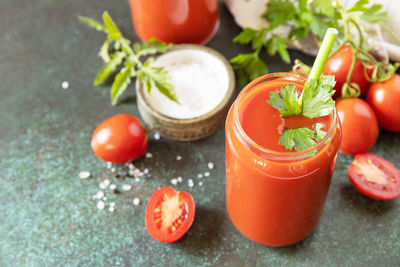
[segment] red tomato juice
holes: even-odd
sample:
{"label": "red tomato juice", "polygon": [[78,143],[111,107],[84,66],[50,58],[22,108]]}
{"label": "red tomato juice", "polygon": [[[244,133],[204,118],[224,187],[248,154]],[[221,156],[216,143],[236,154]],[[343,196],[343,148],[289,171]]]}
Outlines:
{"label": "red tomato juice", "polygon": [[203,44],[209,41],[217,29],[219,24],[218,15],[218,0],[130,0],[130,5],[133,23],[136,32],[142,40],[147,41],[154,37],[159,40],[169,43],[192,43]]}
{"label": "red tomato juice", "polygon": [[[321,215],[330,183],[339,147],[341,135],[340,124],[335,111],[333,115],[312,119],[299,116],[295,116],[285,119],[280,117],[280,113],[266,102],[269,98],[269,92],[273,90],[277,91],[289,83],[295,84],[300,93],[306,80],[301,76],[284,73],[266,75],[255,80],[244,88],[232,106],[228,114],[226,124],[226,204],[229,215],[233,223],[240,232],[250,239],[259,243],[272,246],[283,246],[293,244],[307,237],[315,228]],[[326,137],[312,148],[308,150],[299,152],[286,150],[279,142],[279,137],[285,128],[310,127],[316,122],[324,124],[323,130],[327,132]],[[310,151],[317,152],[311,156]]]}

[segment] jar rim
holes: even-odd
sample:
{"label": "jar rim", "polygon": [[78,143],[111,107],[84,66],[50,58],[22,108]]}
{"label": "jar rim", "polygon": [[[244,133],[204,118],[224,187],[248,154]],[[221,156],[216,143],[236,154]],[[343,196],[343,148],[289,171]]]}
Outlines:
{"label": "jar rim", "polygon": [[337,121],[337,115],[335,107],[332,113],[332,117],[329,129],[323,139],[316,143],[312,147],[302,151],[287,151],[281,152],[269,149],[262,146],[258,144],[252,139],[248,136],[242,127],[239,118],[239,105],[248,91],[249,91],[259,84],[266,82],[271,81],[278,78],[288,78],[286,77],[296,78],[302,82],[302,81],[306,82],[306,78],[300,75],[292,73],[284,72],[273,73],[267,74],[257,78],[245,86],[239,94],[234,104],[233,116],[234,118],[234,123],[241,136],[247,144],[258,151],[263,155],[278,160],[282,160],[301,159],[310,157],[310,152],[322,146],[323,147],[329,144],[329,139],[334,131]]}

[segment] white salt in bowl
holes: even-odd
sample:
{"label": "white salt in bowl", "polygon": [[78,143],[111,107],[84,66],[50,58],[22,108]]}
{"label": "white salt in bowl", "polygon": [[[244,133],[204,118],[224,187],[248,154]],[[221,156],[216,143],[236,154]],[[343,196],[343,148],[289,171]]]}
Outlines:
{"label": "white salt in bowl", "polygon": [[217,51],[208,47],[197,45],[176,45],[166,53],[156,58],[154,62],[155,66],[162,67],[168,71],[180,105],[176,103],[159,92],[157,88],[152,88],[150,93],[148,93],[143,83],[137,82],[136,87],[137,103],[139,111],[146,126],[150,128],[157,128],[161,135],[170,139],[182,141],[186,141],[197,140],[209,136],[219,129],[225,122],[226,115],[233,100],[235,89],[235,79],[233,70],[228,61]]}

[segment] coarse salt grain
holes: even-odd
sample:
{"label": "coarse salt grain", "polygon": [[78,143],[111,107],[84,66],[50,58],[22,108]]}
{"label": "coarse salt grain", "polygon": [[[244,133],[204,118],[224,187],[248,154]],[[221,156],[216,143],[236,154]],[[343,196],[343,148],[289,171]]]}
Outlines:
{"label": "coarse salt grain", "polygon": [[199,184],[200,187],[201,185],[202,187],[203,183],[201,180],[198,184]]}
{"label": "coarse salt grain", "polygon": [[85,179],[89,178],[91,174],[89,173],[91,172],[85,171],[81,171],[80,173],[79,171],[79,176],[81,179]]}
{"label": "coarse salt grain", "polygon": [[205,172],[204,175],[204,177],[209,177],[210,173],[209,172]]}
{"label": "coarse salt grain", "polygon": [[103,201],[99,201],[97,204],[97,208],[101,210],[103,210],[105,206],[105,203]]}
{"label": "coarse salt grain", "polygon": [[178,179],[173,178],[175,179],[171,179],[170,183],[171,181],[171,184],[176,185],[178,181],[176,180]]}
{"label": "coarse salt grain", "polygon": [[183,180],[181,176],[180,175],[177,179],[177,180],[180,184]]}
{"label": "coarse salt grain", "polygon": [[110,180],[109,179],[105,179],[104,181],[99,184],[99,187],[102,189],[106,189],[110,184]]}
{"label": "coarse salt grain", "polygon": [[194,183],[192,179],[189,179],[188,181],[188,185],[189,187],[193,187],[194,185]]}
{"label": "coarse salt grain", "polygon": [[116,207],[110,206],[109,209],[110,212],[114,212],[115,208]]}
{"label": "coarse salt grain", "polygon": [[107,197],[103,197],[102,199],[103,201],[107,201]]}
{"label": "coarse salt grain", "polygon": [[180,161],[182,158],[182,156],[178,155],[176,158],[177,161]]}
{"label": "coarse salt grain", "polygon": [[99,191],[92,197],[95,199],[100,199],[104,196],[104,192],[103,191]]}
{"label": "coarse salt grain", "polygon": [[116,185],[114,184],[110,184],[109,189],[111,190],[115,190],[116,189]]}
{"label": "coarse salt grain", "polygon": [[145,158],[152,158],[153,156],[154,155],[150,152],[148,152],[145,154]]}
{"label": "coarse salt grain", "polygon": [[114,207],[115,206],[115,202],[111,202],[109,203],[110,207]]}
{"label": "coarse salt grain", "polygon": [[65,81],[64,80],[61,84],[61,87],[64,89],[68,89],[69,87],[69,82]]}
{"label": "coarse salt grain", "polygon": [[111,168],[111,172],[115,173],[116,171],[116,169],[115,168]]}
{"label": "coarse salt grain", "polygon": [[112,166],[112,163],[111,162],[107,162],[106,165],[106,166],[109,170]]}
{"label": "coarse salt grain", "polygon": [[134,170],[132,170],[132,169],[128,171],[128,175],[131,176],[135,176],[135,174],[136,174]]}
{"label": "coarse salt grain", "polygon": [[201,179],[202,177],[203,179],[203,174],[197,174],[197,177]]}
{"label": "coarse salt grain", "polygon": [[171,78],[171,82],[174,87],[176,95],[179,100],[179,104],[167,98],[157,90],[152,90],[151,93],[146,95],[150,104],[154,109],[167,116],[180,119],[194,118],[205,114],[213,109],[222,101],[228,90],[229,84],[229,76],[227,68],[222,61],[216,56],[210,53],[200,50],[194,49],[182,49],[169,52],[158,57],[154,62],[154,66],[163,67],[167,71]]}
{"label": "coarse salt grain", "polygon": [[136,167],[131,163],[128,165],[129,169],[134,169]]}
{"label": "coarse salt grain", "polygon": [[154,138],[155,140],[159,140],[160,138],[160,133],[159,132],[155,132],[154,134]]}
{"label": "coarse salt grain", "polygon": [[208,162],[208,167],[209,169],[213,169],[214,167],[214,163],[210,162]]}
{"label": "coarse salt grain", "polygon": [[122,190],[127,191],[131,190],[132,186],[129,184],[125,184],[122,186]]}
{"label": "coarse salt grain", "polygon": [[133,204],[137,206],[138,205],[140,204],[140,199],[136,197],[136,198],[133,199]]}
{"label": "coarse salt grain", "polygon": [[149,173],[149,169],[147,168],[145,168],[143,172],[144,174],[148,174]]}
{"label": "coarse salt grain", "polygon": [[135,178],[135,182],[139,182],[140,180],[140,178]]}

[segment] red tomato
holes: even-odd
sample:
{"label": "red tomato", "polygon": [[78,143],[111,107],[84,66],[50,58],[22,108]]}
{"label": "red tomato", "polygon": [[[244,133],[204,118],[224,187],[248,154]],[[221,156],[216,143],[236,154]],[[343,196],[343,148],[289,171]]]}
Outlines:
{"label": "red tomato", "polygon": [[372,153],[368,153],[364,154],[358,154],[348,169],[348,175],[351,181],[358,191],[367,196],[381,200],[389,200],[394,199],[400,196],[400,171],[390,162]]}
{"label": "red tomato", "polygon": [[375,143],[379,134],[379,128],[377,119],[372,109],[367,102],[359,98],[345,98],[336,102],[336,109],[342,125],[342,138],[340,146],[340,151],[346,154],[354,155],[360,153],[367,152]]}
{"label": "red tomato", "polygon": [[95,154],[101,159],[105,161],[120,164],[129,162],[137,159],[144,154],[148,146],[148,139],[145,131],[139,119],[129,114],[118,114],[107,119],[98,126],[94,132],[91,142],[91,147]]}
{"label": "red tomato", "polygon": [[[337,98],[341,96],[342,86],[346,81],[348,72],[349,72],[353,57],[353,48],[349,45],[345,45],[340,49],[328,59],[324,67],[323,72],[324,75],[335,75],[336,84],[334,88],[335,92],[333,98]],[[356,83],[360,86],[361,92],[361,96],[365,93],[369,85],[369,83],[365,77],[364,73],[364,69],[365,69],[360,60],[356,60],[356,61],[350,82]],[[371,74],[372,70],[367,69],[367,73]]]}
{"label": "red tomato", "polygon": [[375,113],[382,128],[391,131],[396,132],[400,132],[400,75],[395,74],[388,80],[384,82],[373,83],[367,93],[367,101],[371,106]]}
{"label": "red tomato", "polygon": [[148,232],[155,240],[166,243],[170,243],[178,240],[188,231],[194,219],[195,211],[195,204],[192,195],[186,192],[180,191],[176,191],[170,187],[162,187],[153,193],[146,207],[145,224]]}

